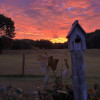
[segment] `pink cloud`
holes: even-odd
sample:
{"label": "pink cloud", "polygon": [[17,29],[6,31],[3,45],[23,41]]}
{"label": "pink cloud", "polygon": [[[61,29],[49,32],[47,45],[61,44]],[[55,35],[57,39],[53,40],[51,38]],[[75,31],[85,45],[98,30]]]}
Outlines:
{"label": "pink cloud", "polygon": [[16,37],[14,38],[19,38],[40,39],[47,39],[60,38],[65,38],[67,34],[70,29],[73,22],[77,19],[79,20],[79,22],[85,30],[86,32],[90,32],[100,28],[100,24],[98,20],[100,20],[100,4],[99,0],[94,0],[96,1],[90,0],[68,0],[11,0],[4,0],[0,1],[0,13],[4,14],[6,16],[11,17],[14,22],[15,22],[16,32]]}

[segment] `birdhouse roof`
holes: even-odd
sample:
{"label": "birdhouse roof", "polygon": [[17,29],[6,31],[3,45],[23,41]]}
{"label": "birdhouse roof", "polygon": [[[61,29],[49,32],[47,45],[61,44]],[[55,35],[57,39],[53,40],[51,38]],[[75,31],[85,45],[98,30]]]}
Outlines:
{"label": "birdhouse roof", "polygon": [[66,38],[69,38],[73,32],[76,26],[78,26],[85,35],[86,35],[86,33],[79,23],[78,24],[78,20],[76,20],[72,25],[72,27],[69,32]]}

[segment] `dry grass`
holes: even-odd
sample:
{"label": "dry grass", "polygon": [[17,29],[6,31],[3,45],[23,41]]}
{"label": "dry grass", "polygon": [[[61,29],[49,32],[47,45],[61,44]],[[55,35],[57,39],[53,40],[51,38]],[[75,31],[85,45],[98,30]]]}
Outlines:
{"label": "dry grass", "polygon": [[[28,74],[37,75],[39,76],[44,75],[43,74],[40,69],[40,65],[38,63],[37,59],[38,55],[45,53],[42,51],[37,51],[37,52],[33,50],[22,50],[18,51],[16,50],[14,51],[4,51],[2,55],[0,55],[0,73],[1,75],[10,74],[21,74],[22,60],[22,53],[25,53],[25,74],[30,75]],[[90,49],[92,50],[87,50],[84,52],[84,56],[86,68],[87,85],[88,84],[93,84],[97,82],[100,83],[100,50],[98,49]],[[1,85],[6,84],[13,84],[14,87],[21,87],[25,89],[26,90],[31,90],[35,88],[41,84],[42,86],[43,82],[43,77],[33,78],[17,78],[5,78],[1,77],[0,79],[0,83]],[[66,55],[65,57],[64,52],[66,52],[68,56],[69,57],[67,57],[70,68],[71,71],[71,59],[70,52],[68,50],[62,49],[64,50],[57,49],[55,50],[47,50],[48,55],[51,56],[51,54],[54,58],[58,58],[59,60],[58,66],[56,72],[58,76],[61,74],[61,70],[64,69],[66,69],[64,62],[64,58],[66,58]],[[52,71],[50,71],[50,75],[53,75]],[[66,80],[71,83],[71,79]]]}

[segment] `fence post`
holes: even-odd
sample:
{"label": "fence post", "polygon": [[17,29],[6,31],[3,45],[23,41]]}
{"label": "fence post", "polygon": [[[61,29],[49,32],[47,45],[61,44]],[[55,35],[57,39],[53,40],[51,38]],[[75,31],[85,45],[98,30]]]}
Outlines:
{"label": "fence post", "polygon": [[22,76],[24,76],[25,72],[24,74],[25,66],[25,53],[23,53],[22,62]]}

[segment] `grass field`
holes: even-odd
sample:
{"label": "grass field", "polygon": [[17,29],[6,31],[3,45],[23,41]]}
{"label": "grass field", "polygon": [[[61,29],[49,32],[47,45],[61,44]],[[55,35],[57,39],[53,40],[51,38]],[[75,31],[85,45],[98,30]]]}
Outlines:
{"label": "grass field", "polygon": [[[43,85],[43,73],[40,69],[40,65],[38,63],[39,61],[37,59],[40,54],[44,55],[44,51],[40,50],[41,51],[27,50],[22,50],[18,51],[17,50],[13,51],[3,51],[3,53],[4,54],[0,55],[0,75],[8,75],[21,74],[22,64],[22,54],[25,53],[25,74],[28,75],[34,75],[34,77],[0,77],[0,85],[9,84],[13,85],[15,87],[20,87],[26,90],[32,90],[36,88],[38,86]],[[92,49],[84,51],[85,68],[86,70],[86,80],[87,84],[92,85],[95,83],[100,83],[100,49]],[[57,76],[60,76],[61,74],[61,70],[66,69],[64,62],[64,58],[67,58],[70,68],[70,72],[71,70],[71,56],[69,51],[64,49],[56,49],[54,50],[46,50],[48,54],[48,56],[53,56],[55,58],[59,59],[59,60],[56,72]],[[70,78],[66,80],[68,83],[72,83],[71,78]],[[53,76],[52,69],[50,72],[50,76]],[[67,57],[63,54],[66,52],[67,53]]]}

